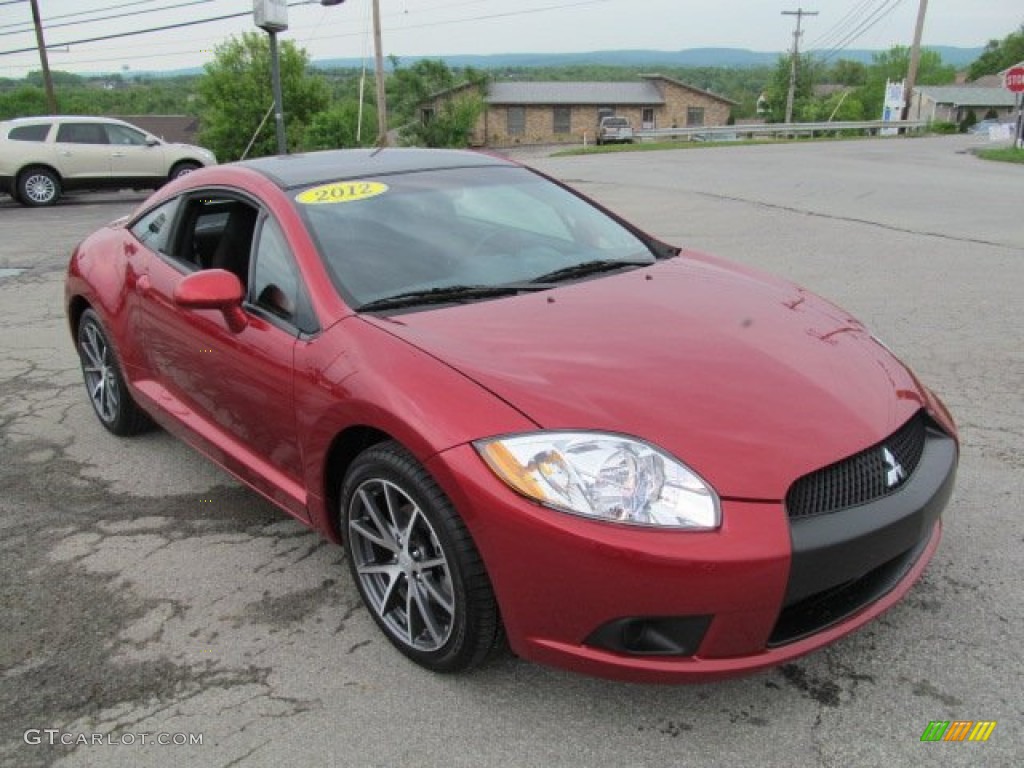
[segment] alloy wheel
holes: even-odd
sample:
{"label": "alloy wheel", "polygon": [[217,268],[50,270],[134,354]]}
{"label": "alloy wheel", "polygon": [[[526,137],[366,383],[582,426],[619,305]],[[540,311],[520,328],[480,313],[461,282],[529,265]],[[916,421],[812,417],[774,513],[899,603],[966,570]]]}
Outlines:
{"label": "alloy wheel", "polygon": [[450,638],[455,621],[455,600],[450,566],[433,527],[416,502],[395,483],[377,478],[364,481],[356,490],[351,499],[349,513],[349,536],[354,568],[371,608],[395,640],[416,651],[431,652],[441,649]]}
{"label": "alloy wheel", "polygon": [[57,186],[54,180],[50,175],[41,173],[33,173],[25,179],[23,186],[22,195],[30,202],[39,205],[45,205],[52,201],[57,195]]}
{"label": "alloy wheel", "polygon": [[120,404],[120,390],[116,370],[113,365],[109,345],[95,324],[89,323],[84,326],[80,346],[83,372],[89,396],[99,418],[106,423],[112,423],[118,416]]}

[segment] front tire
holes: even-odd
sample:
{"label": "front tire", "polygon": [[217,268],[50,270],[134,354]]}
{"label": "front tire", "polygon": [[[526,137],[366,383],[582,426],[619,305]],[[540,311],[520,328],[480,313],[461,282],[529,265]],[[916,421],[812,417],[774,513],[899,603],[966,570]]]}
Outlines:
{"label": "front tire", "polygon": [[18,177],[15,199],[23,205],[34,207],[53,206],[61,196],[61,185],[59,177],[51,170],[39,167],[25,169]]}
{"label": "front tire", "polygon": [[502,632],[497,605],[484,565],[462,520],[429,473],[397,443],[385,442],[365,450],[352,464],[342,483],[340,521],[352,576],[371,615],[390,642],[407,657],[431,671],[445,673],[461,671],[480,664],[500,643]]}
{"label": "front tire", "polygon": [[77,336],[77,345],[87,392],[94,411],[102,425],[113,434],[120,436],[129,436],[145,430],[152,424],[149,419],[133,400],[125,384],[116,354],[94,311],[87,308],[80,318]]}

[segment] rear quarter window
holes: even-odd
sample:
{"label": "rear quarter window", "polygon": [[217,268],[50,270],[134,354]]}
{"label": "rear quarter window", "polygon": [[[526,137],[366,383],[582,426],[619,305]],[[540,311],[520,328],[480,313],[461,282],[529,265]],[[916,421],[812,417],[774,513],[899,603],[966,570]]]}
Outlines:
{"label": "rear quarter window", "polygon": [[10,130],[8,135],[8,139],[16,141],[43,142],[46,138],[51,126],[48,122],[44,124],[38,124],[17,126]]}

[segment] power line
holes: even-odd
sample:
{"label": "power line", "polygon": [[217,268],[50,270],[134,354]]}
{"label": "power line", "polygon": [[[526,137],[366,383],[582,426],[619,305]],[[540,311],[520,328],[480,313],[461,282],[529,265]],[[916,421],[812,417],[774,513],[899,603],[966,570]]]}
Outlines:
{"label": "power line", "polygon": [[865,14],[844,34],[839,37],[825,53],[826,59],[848,46],[895,9],[902,0],[881,0],[871,11]]}
{"label": "power line", "polygon": [[872,28],[895,10],[905,0],[885,0],[887,1],[877,8],[873,15],[864,20],[858,27],[837,43],[828,51],[821,55],[820,61],[824,63],[835,57],[843,50],[865,34]]}
{"label": "power line", "polygon": [[[252,11],[245,11],[221,16],[167,25],[129,32],[117,33],[89,38],[50,44],[50,47],[57,47],[84,44],[122,38],[192,26],[251,15]],[[37,50],[33,47],[0,51],[0,55],[7,55],[27,52]]]}
{"label": "power line", "polygon": [[[429,22],[393,28],[389,31],[393,34],[412,30],[501,18],[547,12],[569,8],[610,2],[613,0],[578,0],[559,4],[436,22]],[[235,18],[251,15],[251,11],[237,13],[180,23],[85,39],[49,44],[53,48],[121,38]],[[357,32],[321,36],[315,39],[324,40],[358,36]],[[35,47],[0,51],[0,56],[35,51]],[[288,3],[288,7],[311,4],[307,1]],[[112,57],[107,61],[123,61],[125,57],[118,58]],[[191,49],[181,53],[192,53]]]}
{"label": "power line", "polygon": [[[183,2],[172,5],[149,9],[139,10],[113,15],[74,21],[69,21],[57,24],[45,24],[44,29],[49,30],[67,26],[77,26],[102,21],[152,13],[168,10],[172,10],[185,7],[213,2],[215,0],[190,0],[187,2]],[[0,32],[0,36],[6,36],[20,34],[28,30],[14,30],[16,31]]]}
{"label": "power line", "polygon": [[825,48],[832,42],[844,36],[852,26],[858,23],[866,10],[875,0],[862,0],[854,5],[834,25],[824,32],[807,46],[809,50]]}
{"label": "power line", "polygon": [[[103,11],[138,5],[150,4],[158,0],[135,0],[132,2],[122,3],[111,6],[107,6],[86,11],[81,11],[48,17],[51,20],[75,17]],[[22,26],[24,22],[19,22],[14,24],[0,25],[0,29],[4,29],[16,26]],[[14,0],[14,2],[0,3],[0,5],[5,4],[12,4],[23,0]]]}

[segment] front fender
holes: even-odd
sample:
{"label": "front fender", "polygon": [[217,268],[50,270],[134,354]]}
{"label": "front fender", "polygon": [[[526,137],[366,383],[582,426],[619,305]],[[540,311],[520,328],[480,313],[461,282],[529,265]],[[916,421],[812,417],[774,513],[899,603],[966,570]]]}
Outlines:
{"label": "front fender", "polygon": [[341,479],[327,477],[331,448],[337,436],[355,427],[379,431],[400,443],[425,465],[435,454],[483,437],[536,429],[538,425],[508,404],[451,367],[405,341],[391,335],[353,315],[325,331],[320,337],[297,344],[295,360],[295,390],[297,430],[303,453],[303,464],[311,517],[315,526],[334,539],[325,499],[330,496],[330,484]]}

